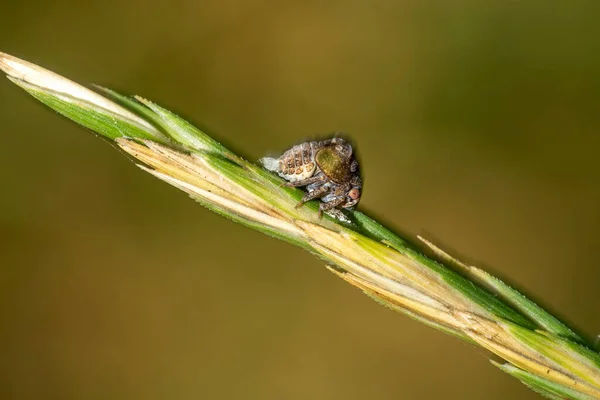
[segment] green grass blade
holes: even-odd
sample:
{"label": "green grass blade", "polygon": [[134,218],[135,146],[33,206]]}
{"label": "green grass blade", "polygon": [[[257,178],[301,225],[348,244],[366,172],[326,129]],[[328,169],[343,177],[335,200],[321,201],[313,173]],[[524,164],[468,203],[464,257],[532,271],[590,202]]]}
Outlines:
{"label": "green grass blade", "polygon": [[492,361],[492,363],[503,371],[518,379],[533,390],[545,397],[549,399],[558,400],[566,399],[583,400],[592,400],[595,398],[578,391],[563,386],[539,376],[528,372],[507,363],[502,364]]}
{"label": "green grass blade", "polygon": [[564,323],[543,309],[519,292],[492,275],[476,267],[467,265],[454,258],[427,240],[420,238],[423,242],[433,250],[439,257],[455,267],[466,276],[489,290],[521,313],[535,323],[541,328],[549,332],[582,344],[590,345],[581,336],[577,334]]}

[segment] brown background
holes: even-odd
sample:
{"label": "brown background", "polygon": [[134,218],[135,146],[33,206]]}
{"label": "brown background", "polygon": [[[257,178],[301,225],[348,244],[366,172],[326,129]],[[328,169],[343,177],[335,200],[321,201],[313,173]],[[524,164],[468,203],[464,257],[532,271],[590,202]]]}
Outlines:
{"label": "brown background", "polygon": [[[600,245],[600,167],[598,162],[600,117],[600,4],[596,1],[551,2],[433,1],[172,1],[10,2],[0,2],[0,50],[28,59],[81,82],[93,82],[149,98],[185,116],[252,160],[278,152],[304,139],[335,130],[348,131],[359,147],[366,183],[361,207],[411,235],[421,234],[519,286],[590,336],[600,332],[598,249]],[[19,399],[394,399],[440,398],[531,399],[539,398],[516,381],[491,367],[484,353],[383,308],[325,270],[321,262],[305,252],[232,223],[203,209],[178,191],[140,171],[115,150],[77,126],[42,107],[6,80],[0,81],[0,397]]]}

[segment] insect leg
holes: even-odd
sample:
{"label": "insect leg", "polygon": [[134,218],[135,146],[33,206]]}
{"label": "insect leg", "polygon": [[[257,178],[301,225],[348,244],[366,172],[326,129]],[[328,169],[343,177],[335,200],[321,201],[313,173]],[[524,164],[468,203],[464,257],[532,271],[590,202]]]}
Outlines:
{"label": "insect leg", "polygon": [[326,211],[332,210],[334,209],[346,201],[345,197],[341,196],[329,202],[325,202],[320,204],[319,209],[319,218],[322,218],[323,212]]}
{"label": "insect leg", "polygon": [[340,196],[341,198],[345,198],[344,197],[351,188],[351,186],[349,182],[346,182],[346,183],[339,185],[335,188],[334,192],[333,192],[335,196]]}
{"label": "insect leg", "polygon": [[295,207],[295,208],[299,208],[300,207],[305,203],[313,199],[322,197],[327,194],[330,190],[330,188],[326,186],[322,186],[310,192],[306,193],[306,194]]}
{"label": "insect leg", "polygon": [[328,178],[323,174],[320,175],[311,177],[306,179],[300,180],[293,182],[286,182],[281,185],[281,186],[290,187],[297,187],[306,186],[315,183],[324,181]]}

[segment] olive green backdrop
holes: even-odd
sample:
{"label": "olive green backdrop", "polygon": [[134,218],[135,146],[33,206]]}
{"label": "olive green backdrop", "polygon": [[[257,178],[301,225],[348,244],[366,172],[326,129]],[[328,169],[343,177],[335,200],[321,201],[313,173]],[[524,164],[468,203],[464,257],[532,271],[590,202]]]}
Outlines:
{"label": "olive green backdrop", "polygon": [[[118,1],[62,2],[0,1],[0,50],[33,61],[80,82],[92,82],[151,99],[183,115],[250,159],[276,154],[305,139],[336,130],[348,132],[358,146],[366,183],[360,209],[378,216],[409,235],[424,235],[450,251],[516,284],[590,336],[600,332],[600,312],[598,300],[600,231],[600,3],[596,1],[548,2],[440,1]],[[325,270],[321,262],[305,252],[232,223],[205,210],[177,190],[144,173],[105,142],[41,106],[5,79],[0,84],[0,397],[8,399],[477,399],[538,398],[521,384],[489,365],[486,354],[383,308]]]}

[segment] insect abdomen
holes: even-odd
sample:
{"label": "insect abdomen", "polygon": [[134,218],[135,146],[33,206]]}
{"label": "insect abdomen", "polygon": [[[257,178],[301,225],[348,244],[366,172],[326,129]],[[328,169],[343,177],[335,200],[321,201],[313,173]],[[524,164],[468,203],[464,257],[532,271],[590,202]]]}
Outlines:
{"label": "insect abdomen", "polygon": [[288,150],[277,160],[277,164],[268,169],[272,170],[288,181],[293,182],[306,179],[314,175],[316,170],[315,155],[318,149],[318,145],[317,142],[307,142],[295,146]]}

